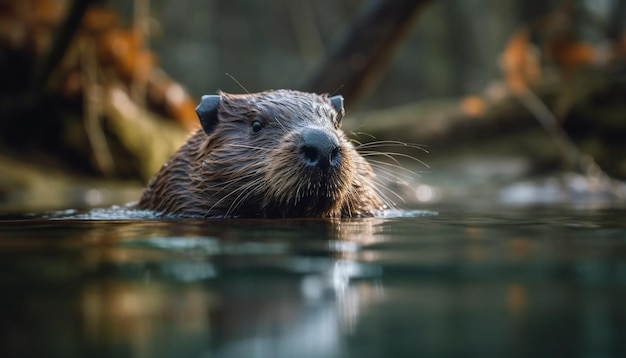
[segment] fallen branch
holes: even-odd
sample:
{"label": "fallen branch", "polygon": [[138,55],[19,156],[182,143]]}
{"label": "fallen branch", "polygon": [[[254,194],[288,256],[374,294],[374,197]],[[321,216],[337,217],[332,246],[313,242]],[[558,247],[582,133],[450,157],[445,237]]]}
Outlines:
{"label": "fallen branch", "polygon": [[343,38],[330,52],[318,68],[301,87],[305,91],[321,93],[334,93],[340,91],[345,100],[347,108],[355,102],[376,85],[393,57],[396,51],[407,37],[421,11],[431,0],[378,0],[367,6],[352,24]]}

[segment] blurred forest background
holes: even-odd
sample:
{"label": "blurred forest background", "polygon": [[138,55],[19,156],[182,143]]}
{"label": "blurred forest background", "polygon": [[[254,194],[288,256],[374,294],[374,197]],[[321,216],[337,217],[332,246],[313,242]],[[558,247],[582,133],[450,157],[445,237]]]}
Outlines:
{"label": "blurred forest background", "polygon": [[[516,201],[551,198],[556,201],[590,193],[621,202],[626,196],[622,184],[626,174],[626,0],[431,0],[258,0],[146,0],[126,1],[0,0],[0,210],[101,205],[136,199],[142,186],[197,125],[194,109],[200,96],[221,90],[236,93],[288,88],[344,94],[349,114],[344,130],[369,133],[358,140],[396,140],[428,146],[429,155],[408,148],[392,148],[429,163],[430,169],[410,161],[406,168],[423,174],[406,188],[409,201],[441,201],[457,192],[483,195],[498,185],[500,198]],[[550,179],[519,187],[522,182],[556,172]]]}

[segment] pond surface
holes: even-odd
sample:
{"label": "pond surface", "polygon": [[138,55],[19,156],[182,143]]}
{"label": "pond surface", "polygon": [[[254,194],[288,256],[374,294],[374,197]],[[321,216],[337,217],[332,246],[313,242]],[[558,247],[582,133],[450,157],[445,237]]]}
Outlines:
{"label": "pond surface", "polygon": [[46,219],[36,215],[6,215],[0,219],[1,356],[235,357],[626,357],[626,209],[522,208],[482,208],[442,207],[381,218],[345,220],[108,220]]}

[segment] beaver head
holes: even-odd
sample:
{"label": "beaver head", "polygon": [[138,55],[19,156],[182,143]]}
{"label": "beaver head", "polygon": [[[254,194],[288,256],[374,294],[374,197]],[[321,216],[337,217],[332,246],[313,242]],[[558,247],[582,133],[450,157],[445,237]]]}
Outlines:
{"label": "beaver head", "polygon": [[202,127],[179,149],[150,182],[139,203],[139,208],[155,210],[163,213],[196,217],[302,217],[369,216],[384,208],[373,181],[374,175],[370,166],[357,152],[340,128],[344,112],[342,97],[312,94],[289,90],[279,90],[243,95],[221,94],[204,96],[196,110]]}

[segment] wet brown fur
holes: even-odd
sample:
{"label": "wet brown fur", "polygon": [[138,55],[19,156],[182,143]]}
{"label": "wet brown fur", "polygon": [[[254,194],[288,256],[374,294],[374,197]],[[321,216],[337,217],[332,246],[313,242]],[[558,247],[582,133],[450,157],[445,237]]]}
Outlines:
{"label": "wet brown fur", "polygon": [[[326,95],[320,95],[287,90],[278,90],[244,95],[222,94],[218,109],[219,122],[208,136],[201,128],[179,149],[151,180],[138,203],[138,208],[153,210],[161,213],[192,217],[342,217],[371,216],[385,207],[377,192],[371,167],[348,140],[340,127],[341,113],[337,113]],[[305,126],[320,128],[335,135],[340,144],[341,161],[336,169],[326,172],[313,169],[302,164],[298,152],[299,132]],[[265,127],[256,134],[249,128],[253,120],[261,120]]]}

